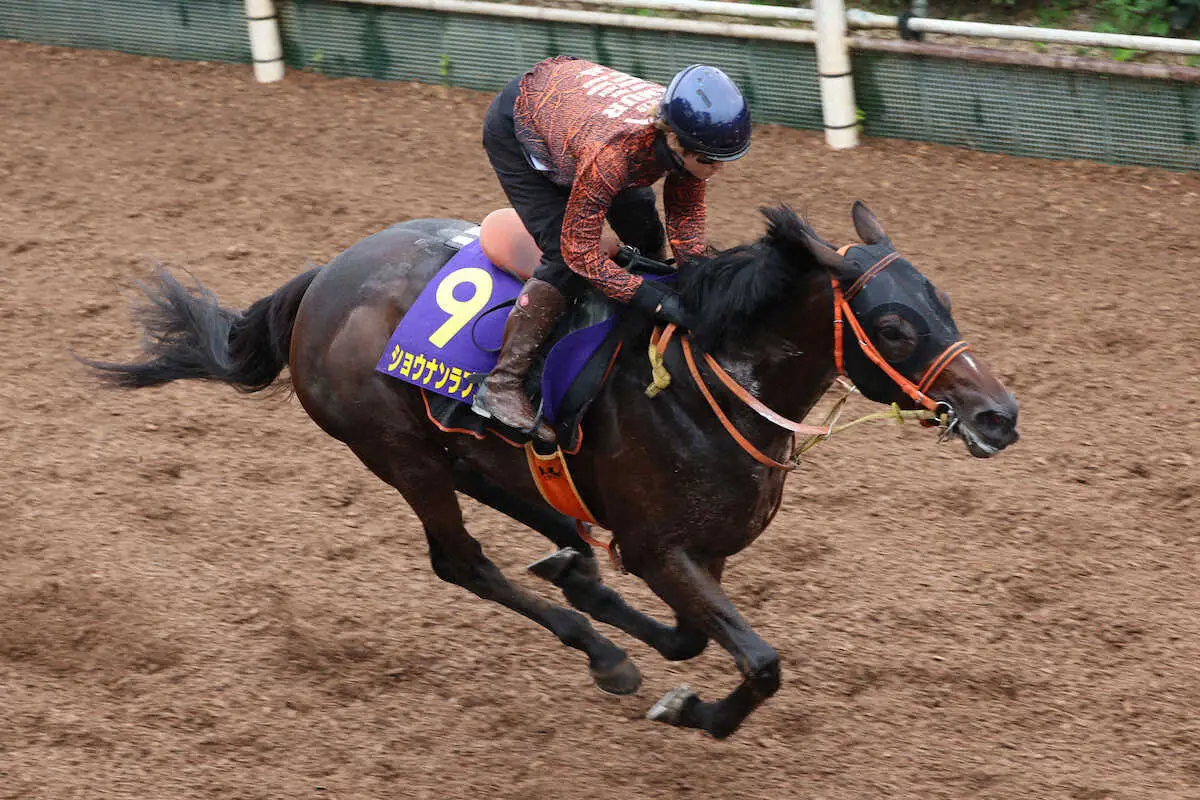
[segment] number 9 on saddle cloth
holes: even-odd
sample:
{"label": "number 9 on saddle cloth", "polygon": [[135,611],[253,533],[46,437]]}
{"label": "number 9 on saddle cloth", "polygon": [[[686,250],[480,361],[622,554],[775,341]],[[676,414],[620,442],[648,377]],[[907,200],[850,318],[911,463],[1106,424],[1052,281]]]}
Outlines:
{"label": "number 9 on saddle cloth", "polygon": [[[475,390],[496,363],[506,318],[539,254],[522,226],[514,233],[510,224],[488,225],[498,212],[482,224],[447,232],[445,244],[453,253],[400,321],[377,364],[375,370],[420,387],[430,420],[442,430],[483,438],[489,430],[516,446],[531,440],[529,436],[470,411]],[[526,388],[544,419],[555,429],[564,452],[575,452],[581,441],[580,419],[602,386],[624,338],[633,327],[644,327],[644,317],[633,315],[632,325],[621,325],[625,310],[596,292],[587,292],[562,316],[529,373]],[[617,263],[650,279],[670,279],[672,268],[641,256],[632,248],[618,247],[614,239],[608,249]]]}

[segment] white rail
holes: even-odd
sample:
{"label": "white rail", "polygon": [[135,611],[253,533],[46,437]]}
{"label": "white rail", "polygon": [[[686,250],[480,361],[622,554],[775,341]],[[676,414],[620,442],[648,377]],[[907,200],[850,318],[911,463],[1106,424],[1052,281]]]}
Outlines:
{"label": "white rail", "polygon": [[512,5],[474,0],[342,0],[342,2],[469,14],[529,19],[610,27],[618,27],[791,42],[816,43],[817,35],[812,29],[770,27],[765,25],[739,24],[700,20],[688,20],[532,6]]}
{"label": "white rail", "polygon": [[[659,18],[468,0],[341,0],[344,2],[621,27],[687,32],[788,41],[815,42],[815,36],[808,30],[685,19]],[[1192,55],[1200,55],[1200,40],[1130,35],[911,17],[906,27],[913,32],[1064,44]],[[796,23],[813,23],[818,12],[811,9],[706,0],[570,0],[575,3],[613,8],[629,8]],[[847,27],[860,29],[900,29],[900,17],[852,9],[844,11]],[[813,0],[818,7],[824,0]]]}
{"label": "white rail", "polygon": [[723,0],[570,0],[579,4],[691,13],[812,23],[816,18],[816,12],[812,9],[727,2]]}
{"label": "white rail", "polygon": [[918,32],[1050,43],[1055,43],[1191,55],[1200,54],[1200,40],[1106,33],[1085,31],[955,21],[914,17],[909,20],[908,29]]}
{"label": "white rail", "polygon": [[[1057,29],[912,17],[906,26],[913,32],[1099,47],[1194,55],[1200,54],[1200,40]],[[579,4],[623,8],[632,8],[769,20],[812,23],[818,14],[812,9],[727,2],[720,0],[571,0]],[[848,28],[897,30],[901,27],[899,17],[853,9],[844,11]],[[814,0],[814,5],[819,5],[822,0]]]}

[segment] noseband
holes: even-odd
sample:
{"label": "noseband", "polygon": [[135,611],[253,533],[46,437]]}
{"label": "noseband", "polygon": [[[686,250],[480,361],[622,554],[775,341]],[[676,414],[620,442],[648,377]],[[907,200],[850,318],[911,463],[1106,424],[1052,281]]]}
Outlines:
{"label": "noseband", "polygon": [[[905,412],[894,406],[892,411],[867,416],[843,426],[838,431],[864,420],[885,418],[900,421],[917,415],[926,424],[938,424],[928,420],[940,419],[944,429],[949,429],[952,410],[947,404],[935,400],[926,394],[936,379],[954,359],[970,348],[963,339],[953,343],[933,359],[916,384],[891,366],[871,342],[851,306],[852,299],[861,292],[868,282],[899,257],[892,251],[861,274],[844,293],[837,278],[830,278],[834,296],[834,361],[839,376],[845,376],[844,353],[844,322],[848,322],[863,353],[885,373],[909,397],[928,411],[922,412]],[[703,353],[705,362],[723,384],[745,404],[765,419],[793,433],[810,435],[814,439],[806,447],[794,448],[788,463],[782,463],[762,453],[741,434],[721,409],[705,384],[695,362],[688,335],[681,335],[680,341],[685,361],[694,382],[720,422],[738,445],[758,462],[770,467],[785,470],[795,470],[798,455],[816,442],[827,438],[836,430],[831,423],[824,426],[814,426],[788,419],[766,406],[725,371],[711,354]],[[662,364],[662,357],[676,328],[673,323],[661,330],[656,328],[651,338],[649,350],[654,381],[646,392],[652,398],[670,383],[670,378]],[[838,249],[839,255],[844,255],[853,244]],[[844,397],[834,411],[840,410]]]}

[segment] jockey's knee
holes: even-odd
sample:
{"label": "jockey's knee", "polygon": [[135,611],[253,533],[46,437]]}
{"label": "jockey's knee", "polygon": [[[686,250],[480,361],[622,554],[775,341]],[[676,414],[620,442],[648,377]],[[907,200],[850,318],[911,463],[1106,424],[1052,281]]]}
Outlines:
{"label": "jockey's knee", "polygon": [[623,243],[637,248],[644,255],[651,258],[664,258],[666,240],[665,231],[655,204],[655,195],[649,187],[627,190],[619,194],[610,208],[608,220],[614,231]]}
{"label": "jockey's knee", "polygon": [[571,270],[561,258],[549,258],[544,255],[532,277],[550,284],[566,297],[576,297],[589,286],[585,279]]}

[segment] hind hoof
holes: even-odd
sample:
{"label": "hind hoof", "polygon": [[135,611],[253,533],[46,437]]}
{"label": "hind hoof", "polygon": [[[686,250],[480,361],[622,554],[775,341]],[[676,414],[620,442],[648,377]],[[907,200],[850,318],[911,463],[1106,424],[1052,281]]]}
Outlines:
{"label": "hind hoof", "polygon": [[607,694],[624,696],[636,693],[641,686],[641,676],[639,671],[632,661],[627,657],[609,669],[590,668],[590,672],[598,688]]}
{"label": "hind hoof", "polygon": [[688,708],[691,703],[698,701],[698,695],[684,684],[669,691],[659,700],[654,704],[646,714],[646,718],[653,721],[658,721],[674,725],[680,725],[684,711]]}
{"label": "hind hoof", "polygon": [[572,547],[565,547],[550,555],[536,561],[527,566],[526,570],[532,574],[549,582],[553,583],[569,570],[576,558],[580,555],[579,551]]}

